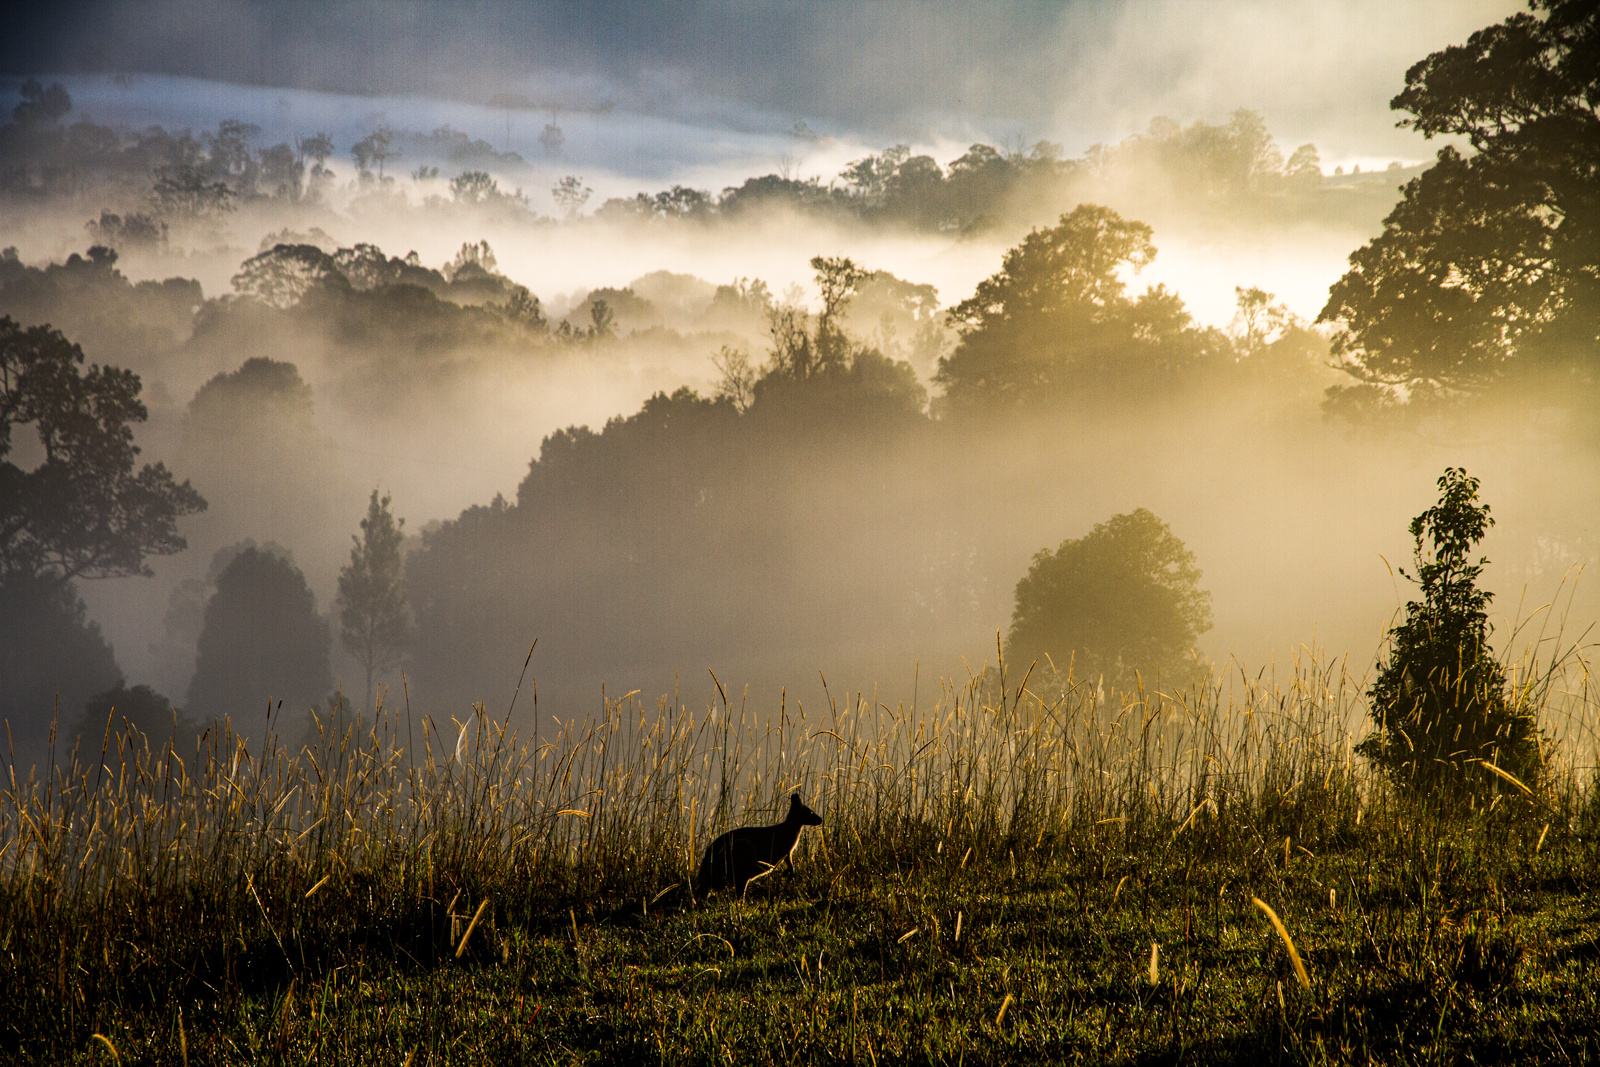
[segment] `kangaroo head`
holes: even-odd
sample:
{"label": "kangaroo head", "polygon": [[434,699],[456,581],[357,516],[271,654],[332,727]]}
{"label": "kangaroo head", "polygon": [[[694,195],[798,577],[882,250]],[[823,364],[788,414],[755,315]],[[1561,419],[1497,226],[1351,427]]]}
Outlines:
{"label": "kangaroo head", "polygon": [[798,793],[791,794],[791,806],[788,818],[792,821],[796,821],[802,825],[813,825],[820,826],[823,820],[819,815],[803,803]]}

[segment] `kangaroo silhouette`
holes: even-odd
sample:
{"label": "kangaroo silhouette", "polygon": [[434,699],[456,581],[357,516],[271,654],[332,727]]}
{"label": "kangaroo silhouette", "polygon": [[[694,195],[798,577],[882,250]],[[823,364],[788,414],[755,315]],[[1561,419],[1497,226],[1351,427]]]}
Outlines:
{"label": "kangaroo silhouette", "polygon": [[793,865],[790,856],[804,826],[821,826],[822,818],[804,804],[797,793],[792,795],[788,814],[784,821],[774,825],[737,828],[718,836],[705,851],[695,882],[697,892],[703,894],[715,890],[732,888],[743,894],[749,882],[771,872],[781,863],[787,862],[792,873]]}

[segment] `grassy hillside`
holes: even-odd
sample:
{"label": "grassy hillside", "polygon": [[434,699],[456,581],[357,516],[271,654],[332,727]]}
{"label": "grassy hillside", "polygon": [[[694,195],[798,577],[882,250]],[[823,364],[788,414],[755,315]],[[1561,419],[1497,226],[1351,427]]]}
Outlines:
{"label": "grassy hillside", "polygon": [[[412,722],[402,704],[295,754],[268,736],[213,730],[196,754],[149,750],[138,737],[110,738],[47,781],[11,779],[0,794],[0,982],[11,1008],[0,1016],[0,1059],[68,1063],[858,1063],[1578,1061],[1600,1057],[1595,888],[1600,868],[1588,743],[1600,710],[1581,661],[1518,672],[1520,699],[1538,702],[1549,738],[1547,776],[1535,795],[1488,773],[1480,800],[1449,811],[1403,799],[1369,775],[1351,749],[1364,720],[1360,682],[1308,658],[1282,682],[1233,674],[1178,692],[1107,693],[1072,679],[1047,685],[998,673],[945,689],[933,707],[889,709],[841,694],[828,709],[649,706],[630,694],[589,725],[543,723],[536,741],[499,729],[481,710],[463,723]],[[753,883],[745,899],[694,900],[686,887],[701,849],[724,826],[775,821],[797,789],[826,821],[802,837],[795,869]]]}

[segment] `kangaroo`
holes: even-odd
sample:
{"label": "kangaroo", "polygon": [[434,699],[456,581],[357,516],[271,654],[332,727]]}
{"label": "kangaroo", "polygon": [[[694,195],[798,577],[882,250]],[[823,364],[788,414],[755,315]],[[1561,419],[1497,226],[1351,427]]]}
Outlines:
{"label": "kangaroo", "polygon": [[790,856],[804,826],[821,826],[822,818],[804,804],[797,793],[792,795],[788,814],[784,821],[775,825],[744,827],[729,831],[716,838],[705,851],[696,879],[696,891],[702,895],[711,891],[732,887],[742,895],[750,882],[771,872],[781,863],[787,862],[792,873],[793,865]]}

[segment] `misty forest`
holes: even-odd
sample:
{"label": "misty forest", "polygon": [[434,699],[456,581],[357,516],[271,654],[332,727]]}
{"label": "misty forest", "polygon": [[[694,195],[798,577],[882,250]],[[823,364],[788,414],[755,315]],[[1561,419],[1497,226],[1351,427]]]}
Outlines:
{"label": "misty forest", "polygon": [[[351,84],[194,59],[0,49],[0,989],[0,1058],[18,1062],[799,1063],[1588,1061],[1600,1056],[1600,793],[1592,657],[1600,454],[1600,8],[1591,0],[1462,5],[1448,31],[1398,17],[1388,43],[1377,6],[1346,5],[1338,64],[1385,47],[1368,111],[1346,97],[1084,95],[1091,117],[1015,123],[993,90],[922,121],[817,90],[808,113],[738,94],[752,69],[610,78]],[[704,875],[718,834],[782,820],[794,794],[822,820],[726,889]],[[721,98],[660,105],[680,75]],[[1067,5],[1097,30],[1116,6]],[[103,43],[131,8],[104,3]],[[41,16],[29,41],[67,35]]]}

